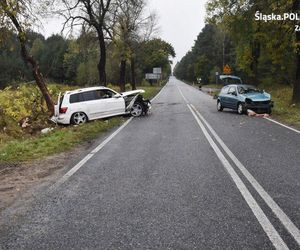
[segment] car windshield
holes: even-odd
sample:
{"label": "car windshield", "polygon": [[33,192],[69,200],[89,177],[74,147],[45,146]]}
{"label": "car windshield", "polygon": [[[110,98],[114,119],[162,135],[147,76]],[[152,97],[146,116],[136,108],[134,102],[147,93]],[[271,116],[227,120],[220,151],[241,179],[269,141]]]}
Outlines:
{"label": "car windshield", "polygon": [[260,93],[261,91],[253,86],[238,86],[238,91],[240,94],[253,93]]}
{"label": "car windshield", "polygon": [[222,79],[224,85],[240,84],[242,84],[241,80],[238,78],[226,77]]}

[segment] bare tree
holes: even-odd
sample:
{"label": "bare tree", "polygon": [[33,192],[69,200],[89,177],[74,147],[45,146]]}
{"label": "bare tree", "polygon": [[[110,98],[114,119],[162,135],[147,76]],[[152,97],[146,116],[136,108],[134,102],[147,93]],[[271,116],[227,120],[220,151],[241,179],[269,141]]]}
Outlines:
{"label": "bare tree", "polygon": [[110,38],[112,37],[111,30],[114,22],[114,18],[116,10],[116,5],[114,4],[114,0],[61,0],[63,6],[55,12],[65,17],[65,21],[63,29],[70,28],[71,30],[77,25],[83,26],[82,24],[86,25],[95,31],[98,40],[99,48],[99,62],[97,66],[99,74],[99,84],[106,86],[106,52],[107,48],[106,39]]}
{"label": "bare tree", "polygon": [[18,38],[20,43],[21,51],[21,55],[25,63],[30,65],[32,69],[33,76],[46,102],[49,111],[52,115],[54,112],[54,104],[52,100],[46,85],[38,63],[29,52],[27,48],[27,44],[28,40],[26,35],[28,30],[37,19],[34,13],[35,5],[36,3],[32,0],[21,0],[17,1],[1,0],[0,3],[0,24],[5,27],[14,29],[17,33]]}

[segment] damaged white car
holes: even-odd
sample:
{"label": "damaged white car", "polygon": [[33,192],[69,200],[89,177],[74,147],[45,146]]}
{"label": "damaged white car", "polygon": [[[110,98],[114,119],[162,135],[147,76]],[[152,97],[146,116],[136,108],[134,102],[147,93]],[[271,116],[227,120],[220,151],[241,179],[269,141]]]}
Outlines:
{"label": "damaged white car", "polygon": [[73,124],[77,125],[85,123],[88,121],[103,118],[127,114],[131,114],[132,116],[137,117],[148,113],[149,109],[151,109],[151,105],[149,100],[144,100],[141,94],[145,92],[144,90],[137,90],[125,92],[120,94],[113,90],[105,87],[92,87],[70,91],[66,91],[63,95],[59,95],[58,102],[55,106],[55,113],[51,120],[60,124]]}

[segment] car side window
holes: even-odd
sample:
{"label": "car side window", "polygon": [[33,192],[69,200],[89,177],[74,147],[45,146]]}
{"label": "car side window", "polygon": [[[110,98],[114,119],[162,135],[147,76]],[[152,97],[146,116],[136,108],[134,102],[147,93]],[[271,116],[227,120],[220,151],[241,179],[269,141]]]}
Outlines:
{"label": "car side window", "polygon": [[229,87],[223,87],[221,91],[222,94],[227,94],[228,88]]}
{"label": "car side window", "polygon": [[96,99],[103,99],[112,98],[115,94],[115,93],[107,89],[103,89],[101,90],[97,90],[96,93]]}
{"label": "car side window", "polygon": [[228,91],[228,94],[236,93],[236,91],[235,87],[230,87]]}
{"label": "car side window", "polygon": [[69,103],[70,101],[70,103],[74,103],[83,102],[84,100],[82,93],[77,93],[79,94],[74,94],[70,95]]}
{"label": "car side window", "polygon": [[77,94],[73,94],[71,95],[70,96],[69,102],[72,103],[77,103],[80,101],[78,100],[79,98],[78,99],[79,95]]}
{"label": "car side window", "polygon": [[86,91],[88,92],[84,92],[82,93],[84,101],[88,101],[95,100],[96,98],[96,91]]}

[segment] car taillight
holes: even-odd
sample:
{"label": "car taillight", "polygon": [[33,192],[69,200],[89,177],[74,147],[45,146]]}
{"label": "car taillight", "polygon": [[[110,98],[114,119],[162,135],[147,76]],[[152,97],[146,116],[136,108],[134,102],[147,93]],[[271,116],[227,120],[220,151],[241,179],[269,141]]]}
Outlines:
{"label": "car taillight", "polygon": [[67,112],[68,108],[66,107],[62,107],[59,109],[59,113],[64,114]]}

